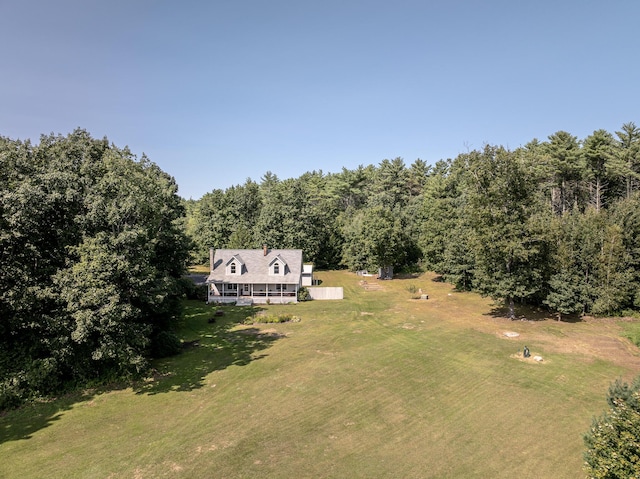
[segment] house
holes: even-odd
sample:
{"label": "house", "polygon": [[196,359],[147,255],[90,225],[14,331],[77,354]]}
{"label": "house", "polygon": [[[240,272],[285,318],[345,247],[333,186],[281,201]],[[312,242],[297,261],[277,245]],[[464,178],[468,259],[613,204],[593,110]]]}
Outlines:
{"label": "house", "polygon": [[265,246],[261,249],[210,249],[210,273],[206,281],[208,288],[208,301],[213,302],[246,304],[259,303],[282,303],[297,302],[297,292],[303,284],[303,274],[305,284],[312,281],[312,267],[304,267],[302,260],[302,250],[294,249],[269,249]]}

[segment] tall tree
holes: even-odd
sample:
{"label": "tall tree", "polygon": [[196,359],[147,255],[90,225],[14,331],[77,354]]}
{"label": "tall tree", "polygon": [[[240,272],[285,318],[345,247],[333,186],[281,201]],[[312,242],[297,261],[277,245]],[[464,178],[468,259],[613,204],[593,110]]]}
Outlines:
{"label": "tall tree", "polygon": [[[420,247],[422,251],[424,263],[426,267],[442,275],[444,279],[462,290],[471,289],[473,280],[474,256],[468,241],[470,234],[469,227],[466,223],[463,213],[465,199],[461,193],[460,186],[463,170],[459,168],[452,168],[452,161],[438,161],[424,185],[421,229],[418,235]],[[460,167],[460,162],[455,164]]]}
{"label": "tall tree", "polygon": [[530,166],[524,163],[520,152],[512,152],[500,147],[486,146],[483,151],[475,151],[458,158],[465,164],[467,186],[466,222],[471,226],[472,234],[470,240],[476,257],[475,279],[478,290],[499,300],[504,300],[508,306],[510,319],[515,317],[515,299],[524,300],[538,292],[541,282],[540,265],[541,240],[529,221],[536,206],[535,185],[528,170]]}
{"label": "tall tree", "polygon": [[572,210],[550,220],[548,224],[551,238],[552,251],[547,296],[542,302],[558,313],[558,319],[562,320],[562,315],[567,315],[585,312],[590,300],[588,296],[590,283],[593,269],[591,259],[597,252],[597,245],[586,234],[595,232],[595,230],[587,231],[584,216],[579,210]]}
{"label": "tall tree", "polygon": [[605,130],[600,129],[595,131],[585,139],[582,152],[585,163],[585,177],[588,187],[591,205],[598,211],[603,208],[607,200],[607,190],[612,180],[621,175],[621,166],[614,156],[614,140],[612,135]]}
{"label": "tall tree", "polygon": [[11,173],[0,176],[0,223],[4,227],[0,233],[0,274],[3,278],[0,291],[0,409],[32,396],[52,393],[63,383],[99,376],[101,372],[120,373],[143,364],[130,359],[148,357],[146,346],[156,332],[169,328],[178,311],[179,281],[184,270],[189,246],[182,228],[183,207],[174,180],[144,157],[138,162],[128,150],[110,146],[107,140],[94,140],[85,130],[76,130],[70,136],[43,136],[38,146],[3,139],[0,143],[0,161],[11,168]]}
{"label": "tall tree", "polygon": [[631,281],[634,273],[626,267],[624,244],[622,230],[619,225],[608,224],[601,232],[601,244],[599,253],[595,258],[595,279],[597,286],[592,310],[595,315],[610,315],[620,310],[629,303],[632,295],[632,286]]}
{"label": "tall tree", "polygon": [[398,158],[391,160],[386,159],[382,161],[377,169],[372,186],[372,190],[368,200],[369,206],[382,206],[389,209],[399,209],[406,205],[410,192],[408,187],[409,179],[409,173],[402,158]]}
{"label": "tall tree", "polygon": [[629,285],[627,286],[630,291],[632,304],[626,305],[629,307],[640,308],[640,192],[635,192],[630,198],[616,203],[611,213],[611,221],[620,228],[625,255],[624,256],[625,263],[623,267],[624,271],[629,275]]}
{"label": "tall tree", "polygon": [[621,131],[615,131],[618,138],[618,148],[616,152],[621,163],[625,169],[625,197],[630,200],[632,194],[639,189],[640,183],[640,129],[633,122],[629,122],[622,125]]}
{"label": "tall tree", "polygon": [[549,142],[545,144],[545,157],[551,180],[551,202],[553,210],[558,214],[565,213],[569,209],[578,205],[580,193],[579,184],[582,168],[580,161],[580,145],[576,137],[564,131],[559,131],[548,137]]}
{"label": "tall tree", "polygon": [[345,239],[343,250],[343,264],[353,271],[363,269],[375,270],[380,267],[392,266],[401,267],[415,262],[419,253],[413,239],[406,235],[406,230],[401,218],[390,210],[380,206],[359,210],[352,210],[351,213],[342,217],[342,228]]}
{"label": "tall tree", "polygon": [[192,236],[195,246],[193,254],[194,256],[193,260],[197,263],[203,263],[208,261],[210,248],[224,248],[233,230],[233,221],[231,212],[228,206],[227,198],[224,191],[217,189],[206,194],[198,200],[192,211]]}

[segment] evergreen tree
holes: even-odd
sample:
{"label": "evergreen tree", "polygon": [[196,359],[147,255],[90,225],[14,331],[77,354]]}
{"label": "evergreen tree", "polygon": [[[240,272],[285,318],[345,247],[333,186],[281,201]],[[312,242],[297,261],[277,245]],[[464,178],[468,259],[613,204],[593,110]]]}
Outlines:
{"label": "evergreen tree", "polygon": [[585,454],[585,469],[589,478],[600,479],[622,479],[640,477],[640,378],[636,378],[631,385],[617,381],[610,387],[607,400],[610,409],[598,418],[594,419],[590,430],[584,437],[586,449]]}
{"label": "evergreen tree", "polygon": [[576,137],[564,131],[559,131],[549,136],[549,142],[545,144],[544,157],[549,172],[551,185],[551,204],[555,213],[561,214],[577,206],[580,202],[580,196],[579,182],[581,175],[582,167],[580,163],[580,145]]}
{"label": "evergreen tree", "polygon": [[623,170],[623,166],[614,154],[614,140],[612,135],[604,130],[600,129],[593,132],[594,133],[585,139],[582,154],[585,164],[584,177],[587,183],[590,201],[590,204],[599,212],[607,203],[610,198],[614,196],[615,187],[613,188],[616,179],[622,178]]}
{"label": "evergreen tree", "polygon": [[630,199],[633,193],[639,190],[640,184],[640,129],[633,122],[629,122],[622,125],[621,131],[615,132],[618,139],[618,147],[616,151],[619,161],[624,167],[625,193],[626,199]]}

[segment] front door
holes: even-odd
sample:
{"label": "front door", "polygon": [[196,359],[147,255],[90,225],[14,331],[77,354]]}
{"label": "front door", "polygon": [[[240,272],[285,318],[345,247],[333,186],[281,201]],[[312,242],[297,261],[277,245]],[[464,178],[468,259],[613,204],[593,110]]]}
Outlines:
{"label": "front door", "polygon": [[250,296],[250,285],[248,284],[243,284],[242,287],[242,296]]}

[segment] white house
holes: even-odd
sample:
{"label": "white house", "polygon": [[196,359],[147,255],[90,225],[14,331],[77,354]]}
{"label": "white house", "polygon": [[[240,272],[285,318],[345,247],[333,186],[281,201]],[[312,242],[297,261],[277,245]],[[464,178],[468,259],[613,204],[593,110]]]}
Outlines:
{"label": "white house", "polygon": [[302,265],[302,250],[292,249],[269,249],[265,246],[261,249],[210,249],[210,273],[206,281],[208,288],[208,301],[213,302],[249,304],[256,303],[282,303],[297,302],[297,294],[300,287],[308,281],[312,281],[312,267]]}

